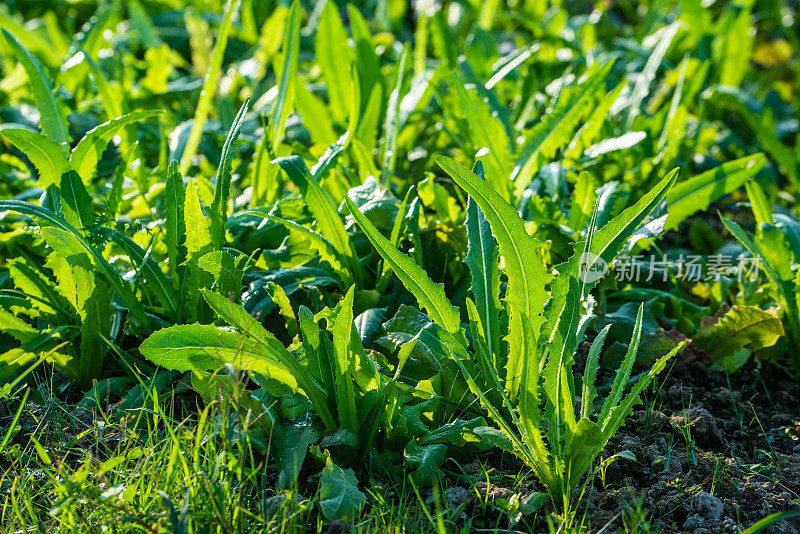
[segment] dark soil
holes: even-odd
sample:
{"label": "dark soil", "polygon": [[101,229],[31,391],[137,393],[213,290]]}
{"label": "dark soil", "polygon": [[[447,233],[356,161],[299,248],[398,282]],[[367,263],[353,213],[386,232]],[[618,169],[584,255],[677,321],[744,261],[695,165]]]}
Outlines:
{"label": "dark soil", "polygon": [[[624,510],[625,504],[640,499],[643,507],[651,512],[651,524],[664,532],[735,532],[775,512],[800,509],[800,385],[789,377],[765,366],[759,371],[744,369],[730,377],[730,388],[724,373],[713,372],[699,362],[690,362],[679,375],[668,377],[659,392],[650,398],[652,410],[639,410],[629,419],[627,427],[614,438],[607,448],[609,455],[628,449],[638,461],[621,460],[609,466],[605,486],[595,484],[601,493],[591,500],[596,504],[591,514],[591,525],[599,530]],[[780,521],[771,527],[771,532],[800,533],[800,518]]]}
{"label": "dark soil", "polygon": [[[602,454],[605,459],[620,454],[608,465],[604,476],[596,475],[581,502],[581,511],[585,513],[584,523],[593,532],[690,532],[695,533],[738,532],[776,511],[800,510],[800,384],[776,368],[749,366],[727,378],[725,373],[711,370],[693,356],[678,362],[656,390],[651,391]],[[800,517],[775,522],[767,531],[774,533],[800,533]],[[488,500],[507,498],[511,490],[491,487]],[[518,523],[514,531],[526,531]]]}

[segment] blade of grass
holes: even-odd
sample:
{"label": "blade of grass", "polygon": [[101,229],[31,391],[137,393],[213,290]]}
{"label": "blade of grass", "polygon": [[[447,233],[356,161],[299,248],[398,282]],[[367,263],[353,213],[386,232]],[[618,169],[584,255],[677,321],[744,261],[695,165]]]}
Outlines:
{"label": "blade of grass", "polygon": [[199,145],[203,130],[209,115],[221,75],[222,62],[234,16],[239,8],[240,0],[229,0],[225,15],[219,30],[211,61],[206,72],[196,109],[192,125],[180,162],[180,173],[186,175]]}

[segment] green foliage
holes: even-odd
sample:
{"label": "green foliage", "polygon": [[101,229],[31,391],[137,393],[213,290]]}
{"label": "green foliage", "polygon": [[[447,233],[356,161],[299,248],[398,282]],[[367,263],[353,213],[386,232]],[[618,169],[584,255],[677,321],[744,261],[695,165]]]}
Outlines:
{"label": "green foliage", "polygon": [[327,519],[352,520],[359,516],[366,501],[366,496],[358,490],[356,477],[352,469],[342,469],[329,460],[321,474],[319,483],[320,501],[320,508]]}
{"label": "green foliage", "polygon": [[[547,488],[554,503],[569,511],[571,498],[581,478],[639,400],[639,394],[677,352],[682,345],[661,356],[649,372],[641,377],[628,394],[624,394],[641,339],[643,307],[640,308],[628,350],[600,412],[595,415],[591,399],[597,394],[592,383],[584,384],[585,405],[581,406],[581,419],[576,421],[573,405],[574,381],[572,376],[573,356],[583,331],[581,324],[586,297],[575,276],[568,272],[559,273],[559,280],[567,279],[565,295],[555,293],[550,305],[560,311],[548,337],[541,338],[539,333],[547,319],[544,306],[549,296],[545,285],[550,281],[536,252],[542,245],[528,235],[523,221],[512,207],[476,175],[451,160],[440,158],[439,163],[484,212],[496,239],[509,282],[505,298],[511,317],[508,323],[509,358],[502,372],[493,364],[489,346],[499,346],[501,335],[498,331],[492,341],[487,338],[474,303],[467,299],[475,358],[480,362],[481,374],[473,373],[471,359],[464,361],[465,348],[448,325],[449,317],[438,310],[452,308],[443,296],[431,297],[436,287],[410,258],[392,248],[373,226],[350,204],[357,221],[384,258],[391,262],[396,273],[432,319],[453,335],[444,337],[442,348],[459,367],[472,391],[509,440],[510,449],[528,464]],[[659,204],[646,196],[644,206],[634,206],[609,223],[610,235],[596,236],[590,227],[586,246],[590,250],[615,250],[637,230],[634,220],[642,221]],[[595,378],[603,335],[588,361],[587,377]],[[667,176],[663,187],[655,189],[653,196],[663,198],[675,179]],[[481,265],[472,271],[484,278]]]}
{"label": "green foliage", "polygon": [[426,310],[429,316],[449,333],[455,335],[460,334],[461,329],[458,311],[448,300],[441,284],[435,284],[428,278],[423,269],[406,256],[398,251],[394,247],[366,218],[348,197],[347,204],[351,213],[371,242],[396,274],[416,298],[421,308]]}
{"label": "green foliage", "polygon": [[286,121],[294,106],[296,77],[299,50],[300,6],[299,2],[293,2],[288,17],[287,24],[288,28],[283,46],[284,62],[281,71],[281,78],[278,86],[279,90],[278,95],[273,106],[271,115],[273,127],[271,134],[273,153],[277,150],[285,129]]}
{"label": "green foliage", "polygon": [[763,155],[757,154],[727,163],[677,184],[670,192],[666,198],[671,209],[665,225],[666,230],[676,228],[680,222],[699,211],[706,210],[713,201],[740,188],[751,180],[763,168],[765,161]]}
{"label": "green foliage", "polygon": [[604,65],[596,65],[587,72],[585,80],[577,86],[561,93],[554,108],[530,133],[520,150],[512,175],[517,194],[526,188],[541,165],[540,159],[553,159],[557,150],[568,143],[572,134],[588,115],[592,103],[602,95],[605,89],[603,82],[614,62],[609,62]]}
{"label": "green foliage", "polygon": [[[794,356],[788,360],[795,370],[800,369],[800,361],[797,357],[796,349],[800,346],[800,301],[797,297],[798,292],[797,259],[800,252],[796,247],[792,250],[791,237],[787,239],[787,233],[798,227],[797,221],[787,220],[787,231],[766,222],[760,223],[755,240],[751,239],[739,224],[724,217],[720,216],[725,227],[742,245],[752,258],[758,258],[758,267],[764,271],[774,300],[780,305],[783,328],[781,329],[773,322],[774,314],[763,318],[762,321],[752,320],[758,326],[764,325],[765,331],[757,327],[751,336],[748,330],[732,339],[734,353],[725,356],[734,358],[734,368],[741,362],[743,346],[749,340],[755,349],[769,346],[777,342],[781,331],[785,331],[787,346]],[[733,325],[747,326],[748,321],[738,317],[740,313],[731,318]],[[759,310],[755,313],[760,317],[767,313]],[[739,329],[734,328],[732,334]]]}
{"label": "green foliage", "polygon": [[[466,219],[466,228],[468,243],[468,250],[463,262],[469,267],[471,283],[470,287],[486,338],[492,344],[488,347],[492,355],[498,358],[501,354],[499,338],[496,334],[499,330],[500,309],[499,296],[500,277],[498,245],[491,231],[491,226],[471,196],[467,206]],[[475,165],[475,174],[480,177],[482,173],[482,167],[479,163]]]}
{"label": "green foliage", "polygon": [[355,250],[348,234],[332,200],[319,183],[326,173],[335,163],[342,151],[349,133],[345,133],[340,139],[327,150],[310,172],[301,157],[293,156],[274,160],[287,174],[300,191],[309,209],[314,216],[320,234],[330,242],[341,257],[340,261],[348,266],[350,277],[359,284],[362,276],[360,264]]}
{"label": "green foliage", "polygon": [[[63,5],[17,1],[0,8],[0,148],[0,386],[5,394],[49,381],[63,398],[99,398],[105,386],[138,416],[136,425],[151,425],[140,409],[146,396],[171,449],[151,444],[169,467],[158,480],[163,495],[135,486],[147,511],[124,512],[142,527],[190,532],[206,520],[227,532],[269,529],[267,498],[258,513],[222,507],[246,480],[240,502],[256,502],[271,482],[290,517],[307,517],[311,502],[294,500],[316,490],[314,520],[358,521],[388,492],[373,487],[384,479],[433,489],[433,507],[454,457],[498,447],[519,457],[545,488],[567,531],[597,459],[656,376],[689,340],[713,371],[735,372],[771,363],[800,374],[800,241],[797,34],[783,10],[745,1],[709,6],[693,1],[595,7],[589,15],[559,3],[469,2],[433,8],[430,3],[267,3],[250,0],[177,1]],[[40,529],[58,529],[83,516],[87,503],[117,503],[102,510],[128,510],[93,486],[131,458],[118,451],[101,461],[61,461],[40,433],[21,458],[37,458],[52,476],[40,512],[13,508],[15,516],[37,515]],[[163,411],[162,400],[191,388],[198,396],[176,407],[199,417],[192,446]],[[539,495],[507,504],[515,522],[542,506]],[[706,276],[687,278],[685,257],[697,256]],[[721,257],[732,259],[732,268],[710,275],[710,266]],[[734,270],[737,260],[759,264],[748,278]],[[196,480],[179,489],[174,481],[201,472]],[[429,526],[444,530],[442,515],[429,516]],[[637,276],[619,276],[627,259]]]}
{"label": "green foliage", "polygon": [[104,151],[113,137],[123,128],[127,126],[158,114],[159,110],[143,110],[129,113],[113,119],[90,130],[78,143],[70,154],[70,163],[73,169],[77,172],[87,185],[94,180],[98,163]]}
{"label": "green foliage", "polygon": [[52,83],[43,70],[39,62],[23,45],[13,34],[4,28],[3,35],[7,44],[13,51],[17,59],[23,67],[28,77],[32,93],[40,113],[40,127],[44,135],[49,139],[60,145],[69,141],[69,136],[66,123],[53,93]]}
{"label": "green foliage", "polygon": [[180,279],[184,273],[178,273],[184,269],[183,265],[186,260],[186,225],[185,214],[186,194],[183,181],[176,162],[172,161],[167,170],[165,185],[164,211],[165,215],[165,242],[167,249],[169,269],[174,275],[173,284],[178,292],[181,284]]}
{"label": "green foliage", "polygon": [[775,310],[764,311],[757,307],[736,305],[711,324],[704,325],[697,333],[695,337],[695,342],[710,354],[729,372],[734,372],[746,362],[752,351],[772,346],[785,334],[783,326]]}
{"label": "green foliage", "polygon": [[239,11],[240,0],[229,0],[223,21],[221,23],[210,61],[207,69],[189,134],[180,157],[180,170],[182,174],[186,174],[190,167],[192,159],[195,155],[211,108],[213,103],[212,99],[216,93],[221,71],[223,59],[234,16]]}
{"label": "green foliage", "polygon": [[413,439],[406,447],[404,453],[404,460],[407,467],[413,470],[412,474],[419,483],[428,486],[432,485],[436,480],[439,474],[439,469],[444,462],[446,457],[447,447],[441,444],[423,445],[418,445]]}
{"label": "green foliage", "polygon": [[39,174],[38,182],[41,187],[45,188],[58,182],[63,172],[68,168],[69,164],[63,148],[59,143],[43,135],[27,130],[7,128],[0,131],[0,135],[11,143],[26,155],[35,166]]}
{"label": "green foliage", "polygon": [[227,222],[228,199],[230,194],[231,170],[233,156],[244,119],[249,107],[249,99],[245,99],[244,103],[236,116],[223,146],[220,163],[215,181],[213,199],[209,207],[211,226],[211,238],[215,249],[220,250],[224,242],[225,226]]}

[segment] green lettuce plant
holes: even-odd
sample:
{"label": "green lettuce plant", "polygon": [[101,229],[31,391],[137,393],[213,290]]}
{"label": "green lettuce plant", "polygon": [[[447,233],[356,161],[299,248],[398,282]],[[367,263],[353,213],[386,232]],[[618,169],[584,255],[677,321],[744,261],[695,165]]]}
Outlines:
{"label": "green lettuce plant", "polygon": [[[759,268],[765,273],[771,298],[778,304],[786,338],[786,352],[789,357],[787,363],[795,373],[800,372],[800,267],[800,223],[790,215],[774,213],[761,187],[755,182],[747,183],[748,194],[756,221],[756,233],[752,238],[739,224],[719,214],[725,228],[734,236],[752,258],[757,259]],[[778,341],[776,336],[766,347]],[[757,349],[765,345],[756,342]]]}
{"label": "green lettuce plant", "polygon": [[[433,283],[421,267],[394,247],[349,201],[349,207],[360,228],[432,320],[447,332],[445,347],[449,358],[454,361],[496,427],[475,430],[485,439],[518,455],[534,472],[556,505],[569,514],[572,509],[574,491],[600,452],[622,424],[646,386],[681,346],[662,356],[626,393],[641,334],[642,313],[640,309],[631,343],[609,393],[598,410],[595,406],[597,395],[594,384],[607,327],[593,342],[583,376],[580,407],[575,405],[574,354],[581,338],[590,307],[588,300],[593,283],[581,281],[581,259],[586,252],[607,263],[626,246],[627,241],[663,200],[676,179],[674,170],[638,202],[597,231],[592,225],[568,262],[556,267],[557,274],[553,277],[540,258],[541,242],[527,233],[524,221],[502,195],[472,172],[448,158],[440,157],[437,162],[470,197],[466,226],[470,236],[470,251],[467,260],[472,276],[473,299],[466,299],[466,314],[469,321],[470,343],[461,324],[461,313],[448,300],[441,285]],[[500,327],[499,256],[509,282],[502,300],[507,318],[505,329]]]}

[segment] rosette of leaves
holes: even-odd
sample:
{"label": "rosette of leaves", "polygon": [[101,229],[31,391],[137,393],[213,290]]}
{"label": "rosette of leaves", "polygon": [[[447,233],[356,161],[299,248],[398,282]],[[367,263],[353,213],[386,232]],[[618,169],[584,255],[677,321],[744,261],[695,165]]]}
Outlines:
{"label": "rosette of leaves", "polygon": [[[573,492],[609,439],[615,434],[652,378],[661,371],[680,346],[660,357],[649,371],[641,376],[630,391],[625,391],[635,359],[642,328],[641,308],[627,354],[599,411],[594,405],[597,398],[594,381],[607,328],[592,343],[582,386],[580,407],[575,405],[574,354],[588,319],[587,298],[594,283],[579,283],[580,258],[585,250],[609,263],[665,197],[675,180],[674,170],[638,202],[596,231],[596,211],[584,241],[576,242],[571,260],[556,267],[555,279],[541,259],[542,243],[528,233],[516,209],[497,191],[471,171],[449,159],[440,156],[438,163],[470,197],[466,223],[470,246],[467,262],[472,276],[472,297],[465,301],[471,344],[462,328],[460,311],[449,302],[441,285],[434,284],[418,264],[397,249],[350,203],[350,209],[361,229],[425,312],[444,332],[443,351],[458,368],[495,426],[475,429],[482,439],[516,454],[532,468],[556,505],[570,512]],[[508,282],[504,295],[500,295],[500,257]]]}

